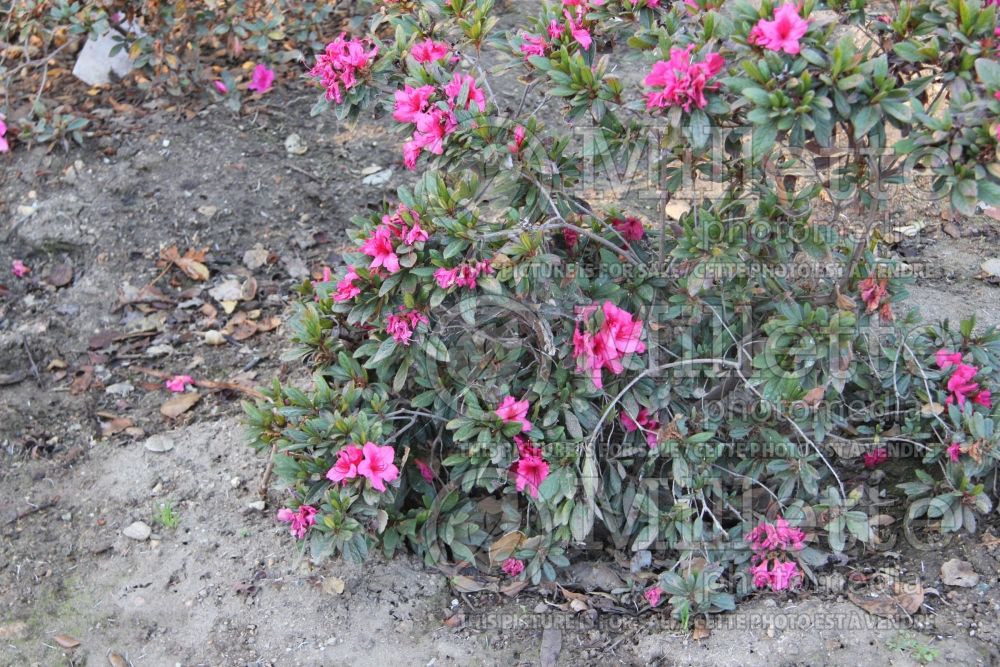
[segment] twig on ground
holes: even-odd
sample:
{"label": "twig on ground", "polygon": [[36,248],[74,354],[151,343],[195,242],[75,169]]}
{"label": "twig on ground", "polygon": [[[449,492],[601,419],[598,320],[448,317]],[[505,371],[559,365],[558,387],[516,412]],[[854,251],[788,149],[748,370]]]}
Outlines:
{"label": "twig on ground", "polygon": [[[205,380],[195,380],[194,385],[202,388],[214,390],[230,390],[235,391],[260,399],[267,399],[267,397],[255,389],[236,383],[232,382]],[[134,369],[138,371],[156,377],[163,379],[169,379],[174,376],[170,374],[159,370],[139,366]]]}

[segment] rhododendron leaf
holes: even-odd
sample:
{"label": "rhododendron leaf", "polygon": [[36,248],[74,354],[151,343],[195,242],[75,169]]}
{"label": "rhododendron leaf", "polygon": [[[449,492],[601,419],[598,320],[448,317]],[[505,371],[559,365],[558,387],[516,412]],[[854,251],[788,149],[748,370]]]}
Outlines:
{"label": "rhododendron leaf", "polygon": [[366,362],[363,367],[370,369],[377,367],[383,361],[391,356],[397,350],[397,345],[394,339],[390,337],[381,342],[375,355]]}
{"label": "rhododendron leaf", "polygon": [[443,363],[447,363],[451,360],[448,350],[440,338],[435,335],[427,335],[424,340],[423,349],[428,356]]}

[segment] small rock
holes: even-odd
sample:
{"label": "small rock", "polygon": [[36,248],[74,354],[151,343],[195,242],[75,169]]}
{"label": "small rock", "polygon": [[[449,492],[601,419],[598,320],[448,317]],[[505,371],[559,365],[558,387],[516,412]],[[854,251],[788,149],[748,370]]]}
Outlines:
{"label": "small rock", "polygon": [[120,383],[113,384],[105,388],[106,393],[121,397],[126,397],[134,391],[134,386],[128,382],[122,382]]}
{"label": "small rock", "polygon": [[944,563],[941,567],[941,574],[942,582],[947,585],[968,588],[975,587],[979,582],[979,576],[974,570],[972,566],[969,562],[954,558]]}
{"label": "small rock", "polygon": [[981,269],[987,276],[995,278],[1000,278],[1000,258],[991,258],[981,264]]}
{"label": "small rock", "polygon": [[220,302],[229,301],[239,301],[242,292],[240,282],[234,279],[229,279],[216,286],[209,290],[209,294],[215,299]]}
{"label": "small rock", "polygon": [[217,214],[218,208],[214,206],[207,205],[198,207],[197,212],[208,219],[212,218]]}
{"label": "small rock", "polygon": [[308,277],[310,274],[309,270],[304,261],[299,256],[287,256],[282,258],[283,262],[288,273],[291,278],[297,280]]}
{"label": "small rock", "polygon": [[60,518],[65,522],[70,522],[72,519],[72,514],[69,512],[64,512],[66,513],[62,513]]}
{"label": "small rock", "polygon": [[162,344],[158,345],[153,345],[145,350],[145,356],[150,357],[167,356],[171,355],[175,352],[175,348],[168,344]]}
{"label": "small rock", "polygon": [[129,538],[138,541],[144,541],[148,539],[152,532],[150,526],[141,521],[136,521],[123,530],[123,534]]}
{"label": "small rock", "polygon": [[393,174],[393,169],[385,169],[366,176],[362,180],[363,185],[380,186],[386,184],[391,178]]}
{"label": "small rock", "polygon": [[148,451],[159,453],[170,451],[174,448],[174,440],[167,435],[161,434],[153,435],[145,441],[144,446]]}
{"label": "small rock", "polygon": [[293,133],[286,138],[284,144],[286,152],[292,155],[304,155],[308,150],[308,146],[297,133]]}
{"label": "small rock", "polygon": [[248,508],[259,511],[264,511],[266,504],[264,500],[259,500],[248,503]]}
{"label": "small rock", "polygon": [[238,488],[241,484],[241,479],[238,477],[234,477],[229,481],[233,489]]}
{"label": "small rock", "polygon": [[220,331],[212,330],[204,332],[204,342],[208,345],[216,346],[225,344],[226,342],[224,335]]}

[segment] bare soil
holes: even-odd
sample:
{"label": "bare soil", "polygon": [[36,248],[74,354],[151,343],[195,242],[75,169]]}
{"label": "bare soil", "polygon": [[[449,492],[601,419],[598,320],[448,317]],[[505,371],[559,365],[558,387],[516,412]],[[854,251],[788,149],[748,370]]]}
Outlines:
{"label": "bare soil", "polygon": [[[239,117],[212,106],[189,118],[176,109],[151,106],[143,116],[109,121],[111,131],[66,154],[36,148],[0,158],[0,381],[0,665],[107,665],[112,651],[133,665],[534,665],[538,664],[811,665],[917,664],[921,646],[933,649],[932,664],[998,664],[1000,643],[997,515],[941,550],[863,554],[835,570],[843,575],[886,570],[921,581],[928,591],[923,608],[909,623],[882,622],[855,606],[836,585],[784,598],[761,596],[715,622],[710,637],[697,641],[660,613],[641,613],[620,604],[576,614],[557,608],[565,600],[551,587],[516,596],[455,593],[444,574],[404,556],[389,562],[312,564],[297,557],[296,544],[273,518],[281,493],[273,489],[265,511],[251,509],[263,463],[244,444],[238,417],[240,390],[202,388],[198,404],[172,420],[159,410],[169,396],[158,377],[139,368],[249,386],[280,375],[296,382],[304,371],[279,359],[289,337],[285,327],[244,337],[248,325],[233,327],[222,345],[207,345],[203,332],[223,329],[235,316],[256,323],[288,318],[295,286],[337,262],[348,218],[378,205],[409,177],[400,165],[399,140],[371,122],[350,126],[307,115],[314,95],[300,91],[269,96],[255,111]],[[927,209],[900,212],[928,223],[918,236],[898,245],[905,258],[935,267],[911,292],[911,302],[928,318],[978,315],[982,324],[1000,324],[998,288],[978,278],[981,261],[996,255],[997,223],[988,217],[962,222],[958,240],[942,232],[942,220]],[[156,265],[162,249],[205,249],[210,280],[199,282]],[[940,565],[954,556],[971,562],[981,581],[973,588],[946,587],[940,580]],[[225,304],[208,293],[229,279],[245,285],[253,277],[257,291],[227,314]],[[122,531],[137,520],[153,528],[148,540],[129,539]],[[302,157],[287,154],[283,142],[294,131],[309,148]],[[364,185],[373,165],[394,170],[386,184]],[[9,275],[15,257],[33,269],[25,281]],[[158,524],[163,502],[174,508],[177,526]],[[136,291],[151,284],[158,290],[152,298],[137,301]],[[152,436],[170,446],[160,453],[145,447]],[[75,649],[59,646],[58,634],[80,641]]]}

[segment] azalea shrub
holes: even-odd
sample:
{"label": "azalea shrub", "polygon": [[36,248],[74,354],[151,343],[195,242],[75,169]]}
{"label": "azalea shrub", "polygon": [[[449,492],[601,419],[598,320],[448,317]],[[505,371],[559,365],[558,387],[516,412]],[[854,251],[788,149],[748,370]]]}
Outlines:
{"label": "azalea shrub", "polygon": [[873,12],[869,3],[572,0],[546,4],[515,28],[500,32],[492,0],[385,2],[357,34],[335,34],[310,67],[322,101],[343,119],[373,113],[397,131],[400,160],[415,176],[382,211],[353,219],[345,264],[303,285],[288,356],[313,370],[309,386],[274,382],[263,402],[246,405],[253,446],[273,457],[274,471],[287,492],[277,517],[315,558],[413,551],[430,564],[451,562],[511,588],[557,577],[569,561],[612,549],[632,559],[635,600],[655,607],[664,599],[677,617],[722,611],[755,589],[786,590],[810,586],[832,558],[893,546],[900,535],[923,549],[975,524],[993,505],[985,487],[1000,458],[993,391],[1000,366],[1000,334],[969,322],[922,323],[898,304],[919,272],[891,256],[882,239],[899,204],[939,207],[959,218],[1000,200],[997,157],[1000,102],[996,6],[974,0],[920,0]]}

